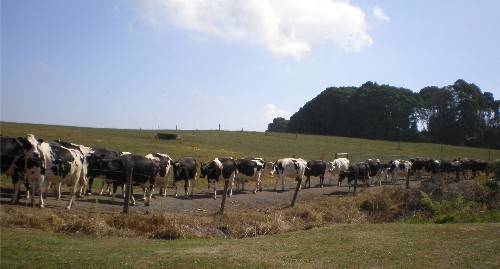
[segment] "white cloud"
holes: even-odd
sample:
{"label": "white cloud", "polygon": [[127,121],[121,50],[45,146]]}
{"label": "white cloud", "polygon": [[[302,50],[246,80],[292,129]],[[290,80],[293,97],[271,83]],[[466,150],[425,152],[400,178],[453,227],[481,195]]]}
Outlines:
{"label": "white cloud", "polygon": [[277,108],[274,104],[266,104],[264,107],[265,118],[267,122],[272,122],[273,119],[279,117],[281,117],[287,119],[294,113],[289,110]]}
{"label": "white cloud", "polygon": [[389,22],[390,20],[389,16],[387,15],[381,7],[377,6],[376,5],[373,9],[373,16],[380,20],[384,21]]}
{"label": "white cloud", "polygon": [[166,1],[154,0],[137,0],[135,6],[140,17],[145,23],[161,29],[170,25],[189,31],[189,36],[212,38],[218,38],[231,42],[246,42],[263,47],[278,56],[289,57],[299,60],[315,48],[327,44],[331,44],[346,51],[358,51],[372,43],[372,38],[366,33],[366,26],[365,15],[361,9],[344,0],[312,0],[292,1],[270,0],[222,0],[218,1],[192,0],[170,0]]}

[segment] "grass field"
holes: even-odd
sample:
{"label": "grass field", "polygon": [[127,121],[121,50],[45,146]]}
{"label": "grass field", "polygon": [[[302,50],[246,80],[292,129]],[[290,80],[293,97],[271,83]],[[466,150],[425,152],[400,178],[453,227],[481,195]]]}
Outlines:
{"label": "grass field", "polygon": [[[143,237],[122,237],[121,232],[114,236],[99,237],[72,233],[66,234],[56,233],[49,229],[31,229],[35,227],[46,227],[75,217],[73,211],[55,213],[46,208],[38,215],[39,209],[26,208],[3,205],[0,214],[0,223],[12,217],[9,212],[30,215],[17,219],[33,221],[30,225],[12,225],[1,227],[0,254],[0,268],[135,268],[139,267],[166,268],[228,268],[242,267],[265,268],[351,268],[355,267],[394,268],[500,268],[500,228],[498,210],[492,213],[491,223],[419,224],[398,223],[341,225],[324,223],[337,217],[334,207],[357,204],[365,200],[376,206],[385,204],[387,212],[393,212],[395,208],[405,206],[391,204],[394,194],[405,193],[388,191],[372,196],[368,193],[340,201],[335,197],[330,197],[312,210],[306,205],[277,212],[290,225],[303,220],[323,222],[321,229],[314,225],[304,225],[307,230],[240,239],[192,239],[160,240]],[[162,132],[179,134],[182,139],[173,141],[155,139],[156,130],[121,130],[23,124],[1,122],[1,134],[7,136],[23,136],[29,132],[45,140],[59,139],[94,147],[101,147],[142,154],[153,152],[168,153],[174,160],[188,155],[205,162],[217,156],[248,157],[264,157],[268,162],[293,155],[306,159],[316,159],[333,160],[335,152],[348,152],[354,162],[370,158],[379,158],[385,161],[398,157],[419,156],[452,159],[458,157],[465,157],[491,160],[500,158],[499,150],[416,143],[405,143],[295,134],[213,131],[183,131],[167,130]],[[486,206],[466,201],[460,201],[434,203],[436,213],[449,207],[463,213],[462,207],[470,211],[482,210]],[[265,209],[248,215],[255,218],[269,219]],[[227,214],[233,226],[238,226],[238,215]],[[2,186],[11,186],[8,177],[2,176]],[[367,217],[366,213],[354,208],[353,212]],[[37,216],[46,223],[36,223]],[[190,219],[178,213],[177,218]],[[318,210],[331,210],[328,215]],[[270,219],[270,225],[275,225],[276,220]],[[478,222],[488,222],[488,216]],[[150,215],[146,219],[153,220],[155,216]],[[331,209],[327,205],[336,203]],[[88,219],[78,223],[88,223]],[[203,220],[193,219],[197,223]],[[247,223],[255,220],[243,220]]]}
{"label": "grass field", "polygon": [[167,241],[163,240],[148,240],[133,238],[97,238],[88,236],[55,234],[30,230],[10,228],[2,229],[1,254],[1,268],[237,268],[241,267],[246,268],[500,268],[500,262],[500,224],[496,223],[479,224],[414,225],[408,224],[385,224],[339,225],[292,233],[244,239],[196,239]]}
{"label": "grass field", "polygon": [[[349,153],[353,161],[363,161],[369,158],[378,158],[385,162],[398,157],[406,158],[417,156],[431,158],[453,159],[459,157],[476,158],[486,160],[500,159],[500,150],[494,150],[423,143],[412,143],[371,140],[352,138],[294,134],[224,131],[214,131],[136,130],[100,129],[73,127],[23,124],[1,122],[1,133],[5,136],[24,136],[28,133],[33,133],[38,138],[49,140],[58,139],[93,147],[101,147],[140,154],[155,152],[167,153],[174,159],[189,156],[206,162],[218,156],[231,156],[235,158],[248,157],[263,157],[268,161],[274,161],[279,158],[295,156],[308,160],[316,159],[333,160],[336,152],[345,152]],[[156,132],[166,132],[180,135],[182,139],[171,141],[159,140],[155,138]]]}

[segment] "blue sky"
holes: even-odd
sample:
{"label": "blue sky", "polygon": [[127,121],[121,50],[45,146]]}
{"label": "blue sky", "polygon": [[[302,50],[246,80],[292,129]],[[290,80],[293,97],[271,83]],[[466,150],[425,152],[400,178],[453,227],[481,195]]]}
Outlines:
{"label": "blue sky", "polygon": [[8,121],[93,127],[145,129],[211,129],[240,130],[265,131],[274,117],[289,117],[327,87],[359,86],[367,81],[407,88],[417,92],[423,87],[452,85],[458,78],[476,84],[484,92],[492,92],[498,100],[500,91],[500,0],[462,1],[404,1],[266,0],[244,0],[203,1],[189,0],[145,1],[83,0],[67,1],[1,0],[1,121]]}

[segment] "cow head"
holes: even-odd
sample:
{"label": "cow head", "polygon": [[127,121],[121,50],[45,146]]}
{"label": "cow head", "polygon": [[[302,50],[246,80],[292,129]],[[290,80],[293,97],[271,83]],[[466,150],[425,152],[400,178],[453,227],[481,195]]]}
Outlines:
{"label": "cow head", "polygon": [[278,161],[277,161],[273,163],[271,163],[270,168],[270,175],[275,175],[273,174],[277,171],[278,167]]}
{"label": "cow head", "polygon": [[339,174],[338,183],[339,181],[339,187],[340,185],[347,176],[348,178],[349,172],[347,171],[341,171]]}
{"label": "cow head", "polygon": [[46,170],[43,152],[41,151],[39,147],[43,142],[43,140],[37,140],[33,134],[28,134],[24,140],[23,148],[25,159],[25,167],[26,175],[29,181],[37,180],[41,180],[43,181],[45,173],[45,168]]}
{"label": "cow head", "polygon": [[208,166],[209,165],[202,162],[200,168],[200,178],[205,178],[207,174]]}

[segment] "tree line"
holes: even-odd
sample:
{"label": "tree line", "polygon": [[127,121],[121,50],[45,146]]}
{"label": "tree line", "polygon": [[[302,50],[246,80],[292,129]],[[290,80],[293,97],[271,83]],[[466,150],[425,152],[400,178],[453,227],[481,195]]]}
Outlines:
{"label": "tree line", "polygon": [[495,100],[493,94],[489,92],[482,92],[478,86],[460,79],[452,85],[441,87],[425,87],[417,93],[408,89],[368,82],[359,87],[331,87],[326,89],[313,99],[309,101],[287,120],[280,117],[269,123],[267,131],[339,136],[398,141],[443,143],[453,145],[483,147],[500,149],[499,116],[500,100]]}

